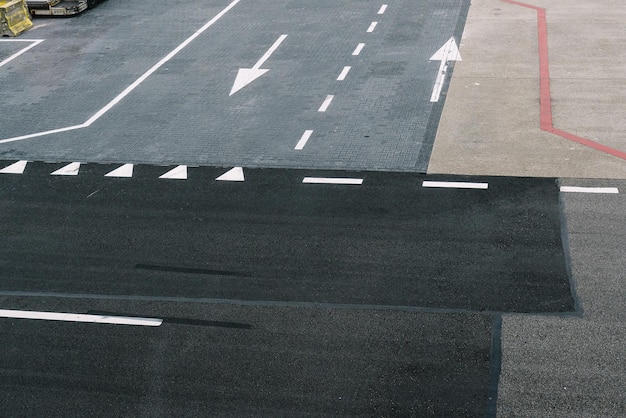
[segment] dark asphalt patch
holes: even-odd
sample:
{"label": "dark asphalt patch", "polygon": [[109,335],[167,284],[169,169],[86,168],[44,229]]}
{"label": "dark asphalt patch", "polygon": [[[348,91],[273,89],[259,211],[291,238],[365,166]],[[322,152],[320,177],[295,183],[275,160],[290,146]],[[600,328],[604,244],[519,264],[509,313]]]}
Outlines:
{"label": "dark asphalt patch", "polygon": [[[5,240],[0,259],[2,290],[211,298],[246,300],[406,306],[510,312],[566,312],[574,310],[562,244],[557,183],[550,179],[446,177],[447,180],[489,182],[488,190],[423,189],[422,180],[440,180],[444,177],[403,173],[307,171],[259,169],[245,171],[246,181],[234,183],[213,180],[229,168],[189,168],[189,180],[157,179],[170,168],[136,166],[137,178],[115,179],[102,177],[115,166],[85,165],[78,176],[50,176],[56,165],[31,163],[30,174],[0,176],[1,216]],[[304,176],[363,178],[362,186],[302,184]],[[139,270],[136,265],[160,267]]]}

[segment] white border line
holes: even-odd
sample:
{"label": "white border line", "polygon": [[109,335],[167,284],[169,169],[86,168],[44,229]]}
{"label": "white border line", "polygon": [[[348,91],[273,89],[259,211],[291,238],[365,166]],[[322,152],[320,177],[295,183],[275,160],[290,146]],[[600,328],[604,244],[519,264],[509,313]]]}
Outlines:
{"label": "white border line", "polygon": [[194,33],[158,62],[112,100],[82,124],[51,130],[30,134],[0,140],[0,144],[12,142],[64,132],[88,127],[96,121],[128,95],[151,75],[170,60],[211,26],[221,18],[236,5],[242,0],[234,0],[224,9]]}
{"label": "white border line", "polygon": [[161,326],[163,319],[153,318],[111,316],[84,314],[62,313],[13,310],[0,310],[0,318],[22,319],[41,320],[72,322],[100,323],[107,324],[147,326],[156,327]]}
{"label": "white border line", "polygon": [[0,39],[0,42],[33,42],[32,44],[22,49],[4,60],[0,62],[0,67],[4,66],[11,61],[15,59],[32,48],[33,48],[45,40],[46,39]]}
{"label": "white border line", "polygon": [[614,187],[587,187],[565,186],[561,186],[560,189],[561,192],[580,193],[585,193],[606,194],[619,194],[618,188]]}

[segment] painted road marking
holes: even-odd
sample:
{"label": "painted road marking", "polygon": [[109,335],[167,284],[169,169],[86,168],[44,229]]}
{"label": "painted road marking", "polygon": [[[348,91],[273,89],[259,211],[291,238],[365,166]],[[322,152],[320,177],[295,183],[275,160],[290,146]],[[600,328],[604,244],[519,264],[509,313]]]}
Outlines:
{"label": "painted road marking", "polygon": [[107,177],[128,178],[129,178],[133,176],[133,169],[134,165],[132,164],[124,164],[118,168],[104,175]]}
{"label": "painted road marking", "polygon": [[185,165],[179,165],[159,177],[161,179],[187,179],[187,166]]}
{"label": "painted road marking", "polygon": [[608,194],[618,194],[619,192],[618,188],[614,187],[587,187],[565,186],[561,186],[560,189],[561,192],[578,193],[585,193]]}
{"label": "painted road marking", "polygon": [[331,103],[334,98],[334,95],[328,95],[318,110],[320,112],[326,112]]}
{"label": "painted road marking", "polygon": [[341,81],[345,80],[346,77],[351,69],[351,67],[349,66],[345,66],[341,72],[337,79],[337,81]]}
{"label": "painted road marking", "polygon": [[242,167],[235,167],[220,176],[215,179],[219,181],[224,181],[241,182],[245,181],[244,172]]}
{"label": "painted road marking", "polygon": [[445,182],[435,181],[423,181],[422,187],[433,188],[448,188],[471,189],[488,189],[488,183],[461,182],[449,182],[443,181]]}
{"label": "painted road marking", "polygon": [[39,44],[45,40],[43,39],[0,39],[0,42],[32,42],[32,44],[24,48],[0,62],[0,67],[1,67],[7,64],[18,57]]}
{"label": "painted road marking", "polygon": [[363,183],[363,179],[355,178],[336,178],[314,177],[305,177],[302,182],[308,184],[330,184],[353,185],[360,185]]}
{"label": "painted road marking", "polygon": [[289,35],[283,34],[278,39],[269,49],[257,62],[252,68],[241,68],[238,72],[233,86],[230,92],[231,96],[238,91],[269,71],[269,69],[262,69],[260,68],[275,51],[286,38]]}
{"label": "painted road marking", "polygon": [[51,175],[71,176],[75,176],[78,175],[81,163],[77,162],[73,162],[51,173]]}
{"label": "painted road marking", "polygon": [[388,6],[387,4],[383,4],[377,14],[381,15],[384,14]]}
{"label": "painted road marking", "polygon": [[430,102],[438,102],[445,80],[447,74],[448,62],[451,61],[462,61],[456,42],[452,36],[430,59],[430,61],[441,61],[439,69],[433,90],[431,97]]}
{"label": "painted road marking", "polygon": [[301,138],[294,149],[297,150],[302,150],[311,136],[313,132],[313,130],[306,130],[303,134]]}
{"label": "painted road marking", "polygon": [[0,140],[0,144],[12,142],[64,132],[80,129],[88,127],[96,121],[128,95],[156,71],[170,60],[189,44],[220,19],[242,0],[233,0],[230,4],[208,22],[189,37],[142,75],[138,79],[125,89],[106,105],[102,108],[86,121],[81,124],[25,135],[8,138]]}
{"label": "painted road marking", "polygon": [[9,174],[23,174],[24,171],[27,164],[27,160],[21,160],[6,167],[1,170],[0,169],[0,173]]}
{"label": "painted road marking", "polygon": [[6,318],[19,319],[44,320],[56,321],[112,324],[125,325],[148,326],[157,327],[161,325],[163,321],[162,319],[154,318],[131,317],[98,315],[48,312],[12,310],[0,310],[0,317]]}
{"label": "painted road marking", "polygon": [[365,43],[359,43],[355,49],[352,54],[354,56],[358,56],[361,52],[363,49],[365,45]]}
{"label": "painted road marking", "polygon": [[375,21],[371,23],[367,30],[367,33],[372,33],[375,29],[377,25],[378,22]]}

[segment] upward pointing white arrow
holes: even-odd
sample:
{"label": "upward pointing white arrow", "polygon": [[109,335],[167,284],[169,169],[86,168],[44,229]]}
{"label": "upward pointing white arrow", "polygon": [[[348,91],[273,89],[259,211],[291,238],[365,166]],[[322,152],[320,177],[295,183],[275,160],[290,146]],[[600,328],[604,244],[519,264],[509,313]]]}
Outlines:
{"label": "upward pointing white arrow", "polygon": [[282,34],[278,39],[270,48],[259,60],[252,68],[241,68],[239,70],[232,88],[229,95],[231,96],[238,91],[270,70],[260,68],[265,62],[275,51],[288,35]]}
{"label": "upward pointing white arrow", "polygon": [[438,102],[445,80],[447,74],[448,62],[453,61],[462,61],[458,47],[453,37],[451,37],[430,59],[430,61],[441,61],[438,73],[431,97],[430,102]]}

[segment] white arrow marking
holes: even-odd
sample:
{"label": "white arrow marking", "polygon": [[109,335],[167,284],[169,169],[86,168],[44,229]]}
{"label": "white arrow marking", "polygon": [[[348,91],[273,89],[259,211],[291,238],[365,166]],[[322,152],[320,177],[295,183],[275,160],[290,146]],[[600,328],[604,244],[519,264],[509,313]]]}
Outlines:
{"label": "white arrow marking", "polygon": [[238,91],[270,70],[266,69],[262,69],[260,68],[276,50],[288,35],[282,34],[278,39],[270,48],[259,60],[252,68],[241,68],[239,70],[232,88],[229,95],[231,96]]}
{"label": "white arrow marking", "polygon": [[430,59],[430,61],[441,61],[438,74],[435,83],[431,97],[430,102],[438,102],[444,84],[448,66],[448,62],[453,61],[462,61],[456,42],[452,36]]}
{"label": "white arrow marking", "polygon": [[124,164],[118,168],[106,174],[105,173],[105,177],[129,178],[133,176],[133,164]]}
{"label": "white arrow marking", "polygon": [[74,176],[78,175],[80,166],[81,163],[77,162],[73,162],[51,173],[51,175],[55,175]]}
{"label": "white arrow marking", "polygon": [[27,163],[27,161],[23,160],[12,164],[8,166],[1,170],[0,169],[0,173],[11,174],[23,174],[24,171]]}
{"label": "white arrow marking", "polygon": [[216,180],[221,181],[232,181],[241,182],[245,181],[244,173],[242,167],[235,167],[220,176],[216,178]]}
{"label": "white arrow marking", "polygon": [[187,179],[187,166],[185,165],[179,165],[171,170],[164,174],[159,177],[161,179]]}

